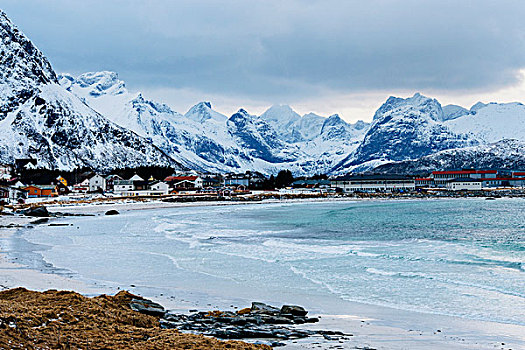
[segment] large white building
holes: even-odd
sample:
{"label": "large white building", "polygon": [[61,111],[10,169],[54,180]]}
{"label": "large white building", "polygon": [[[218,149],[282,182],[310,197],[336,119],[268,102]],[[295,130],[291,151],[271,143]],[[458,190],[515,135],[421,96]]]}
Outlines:
{"label": "large white building", "polygon": [[346,175],[348,176],[343,176],[330,180],[331,188],[340,189],[344,192],[386,192],[409,191],[415,190],[415,182],[413,178],[397,175]]}
{"label": "large white building", "polygon": [[454,170],[452,171],[433,171],[430,178],[437,187],[447,187],[448,181],[459,178],[485,179],[493,179],[497,177],[498,171],[496,170]]}
{"label": "large white building", "polygon": [[479,179],[469,178],[457,178],[455,179],[449,180],[446,185],[447,189],[452,191],[477,190],[482,190],[483,180]]}

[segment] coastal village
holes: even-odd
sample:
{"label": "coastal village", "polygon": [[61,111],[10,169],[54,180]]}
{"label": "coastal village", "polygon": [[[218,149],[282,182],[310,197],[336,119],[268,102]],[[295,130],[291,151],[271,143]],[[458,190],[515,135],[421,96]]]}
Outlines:
{"label": "coastal village", "polygon": [[[443,171],[439,170],[433,171],[427,176],[380,174],[349,174],[341,176],[332,176],[320,175],[308,178],[294,178],[289,171],[282,171],[275,177],[253,172],[222,174],[206,174],[195,171],[175,172],[167,176],[141,176],[135,173],[127,177],[118,173],[102,174],[87,170],[76,174],[73,178],[59,175],[50,179],[48,170],[40,169],[35,159],[18,159],[14,164],[0,165],[0,203],[6,205],[27,204],[45,202],[50,200],[73,201],[91,198],[137,198],[166,197],[196,200],[213,197],[227,198],[247,196],[257,194],[297,196],[317,196],[369,194],[399,194],[422,193],[480,193],[484,191],[511,190],[521,192],[525,189],[525,170],[466,169]],[[31,177],[24,176],[30,171]]]}

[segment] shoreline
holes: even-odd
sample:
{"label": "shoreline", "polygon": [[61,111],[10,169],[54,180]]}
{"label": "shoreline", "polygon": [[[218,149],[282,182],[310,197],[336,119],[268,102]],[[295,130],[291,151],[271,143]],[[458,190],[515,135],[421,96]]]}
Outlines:
{"label": "shoreline", "polygon": [[[525,347],[525,340],[523,336],[520,342],[514,342],[513,338],[520,340],[517,336],[523,334],[524,326],[484,321],[469,320],[457,317],[401,310],[386,307],[347,301],[353,312],[340,315],[334,314],[321,314],[321,323],[303,327],[308,328],[332,329],[354,334],[350,342],[343,346],[362,347],[397,349],[411,348],[426,349],[448,348],[453,349],[492,349],[496,347],[505,349]],[[106,293],[114,294],[115,290],[109,290],[92,286],[77,279],[64,277],[54,274],[47,274],[26,268],[21,265],[6,261],[3,248],[0,254],[0,282],[3,288],[22,286],[37,290],[54,289],[68,289],[77,291],[85,295],[96,295]],[[254,204],[290,204],[302,202],[318,202],[333,201],[333,199],[307,199],[305,200],[282,200],[255,202],[211,202],[169,203],[158,201],[138,203],[121,203],[87,204],[78,206],[49,206],[49,212],[82,212],[82,214],[101,214],[110,209],[125,211],[172,208],[194,206],[238,205]],[[170,299],[152,295],[142,295],[169,307],[188,312],[188,304],[174,305]],[[291,349],[315,347],[319,339],[307,339],[290,343],[284,347]],[[375,200],[392,200],[397,201],[401,199],[380,199],[342,198],[339,200],[351,202]],[[38,218],[16,217],[8,217],[21,223],[33,221]],[[0,229],[0,234],[3,238],[19,229]],[[500,335],[487,334],[487,329],[499,330]],[[199,308],[213,308],[204,301]],[[75,221],[75,217],[66,217],[67,221]],[[417,199],[429,200],[426,198],[403,198],[409,200]],[[327,342],[326,349],[333,345]],[[242,308],[248,305],[237,305]],[[455,198],[441,198],[445,200]]]}

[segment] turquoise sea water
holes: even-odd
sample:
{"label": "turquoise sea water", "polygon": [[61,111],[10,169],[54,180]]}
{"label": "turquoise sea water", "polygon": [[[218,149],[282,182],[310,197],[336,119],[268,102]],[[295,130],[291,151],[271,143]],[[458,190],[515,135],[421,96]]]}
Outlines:
{"label": "turquoise sea water", "polygon": [[171,295],[207,295],[228,301],[257,299],[281,302],[298,302],[314,305],[320,300],[331,300],[330,305],[347,300],[433,314],[453,315],[467,318],[525,325],[525,199],[500,199],[493,201],[478,199],[459,200],[432,200],[281,203],[190,207],[125,212],[118,216],[102,216],[67,219],[75,226],[63,227],[40,227],[24,232],[18,237],[26,246],[22,259],[30,266],[40,268],[45,267],[41,258],[53,267],[99,284],[146,287]]}

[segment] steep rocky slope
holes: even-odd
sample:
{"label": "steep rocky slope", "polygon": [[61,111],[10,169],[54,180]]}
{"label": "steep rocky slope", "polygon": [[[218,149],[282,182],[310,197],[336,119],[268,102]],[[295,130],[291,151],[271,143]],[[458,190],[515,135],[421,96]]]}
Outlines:
{"label": "steep rocky slope", "polygon": [[56,75],[47,59],[10,21],[4,13],[0,11],[0,50],[2,54],[0,58],[0,162],[11,163],[17,158],[37,158],[41,167],[68,169],[83,166],[89,166],[95,169],[105,169],[152,164],[177,166],[177,162],[149,142],[134,133],[111,122],[59,85]]}

